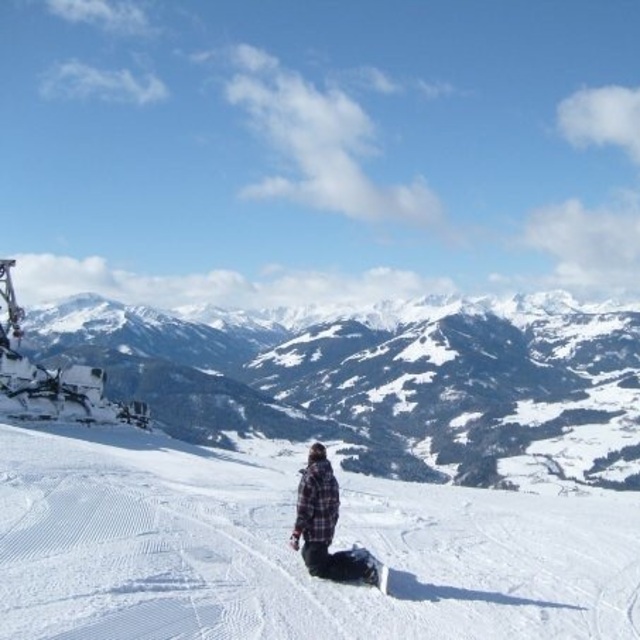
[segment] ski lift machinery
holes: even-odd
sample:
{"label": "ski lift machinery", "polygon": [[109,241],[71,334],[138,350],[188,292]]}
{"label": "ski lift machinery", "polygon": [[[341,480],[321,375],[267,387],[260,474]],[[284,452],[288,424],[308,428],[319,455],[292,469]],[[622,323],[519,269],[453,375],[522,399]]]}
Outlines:
{"label": "ski lift machinery", "polygon": [[52,372],[39,365],[34,365],[12,348],[12,340],[19,344],[24,334],[21,325],[25,317],[24,309],[18,305],[10,271],[17,263],[12,259],[0,259],[0,310],[6,304],[8,320],[4,325],[0,321],[0,414],[24,420],[53,420],[62,419],[88,423],[105,423],[124,422],[148,429],[150,420],[149,408],[146,403],[136,401],[126,404],[109,402],[104,397],[104,387],[106,375],[103,369],[83,365],[73,364]]}
{"label": "ski lift machinery", "polygon": [[13,337],[19,340],[22,336],[22,331],[20,325],[25,315],[24,310],[17,304],[14,290],[11,278],[10,269],[16,264],[15,260],[0,259],[0,294],[6,303],[8,311],[8,321],[5,329],[0,322],[0,347],[10,349],[10,342],[7,331],[13,329]]}

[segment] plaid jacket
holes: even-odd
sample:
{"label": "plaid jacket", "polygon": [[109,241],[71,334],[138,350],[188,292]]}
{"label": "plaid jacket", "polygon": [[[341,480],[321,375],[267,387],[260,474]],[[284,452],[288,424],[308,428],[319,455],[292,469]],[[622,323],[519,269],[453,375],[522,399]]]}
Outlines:
{"label": "plaid jacket", "polygon": [[295,529],[301,532],[305,540],[309,542],[322,542],[331,543],[339,515],[339,485],[333,473],[331,463],[325,459],[313,463],[301,471],[302,475],[298,489],[297,514]]}

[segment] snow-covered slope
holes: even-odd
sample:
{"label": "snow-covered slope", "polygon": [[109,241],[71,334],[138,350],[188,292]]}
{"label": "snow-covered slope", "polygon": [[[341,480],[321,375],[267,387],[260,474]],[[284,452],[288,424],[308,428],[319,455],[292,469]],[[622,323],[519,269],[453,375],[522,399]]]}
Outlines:
{"label": "snow-covered slope", "polygon": [[[387,638],[455,640],[628,639],[640,637],[640,558],[638,494],[589,490],[590,495],[554,497],[403,483],[337,471],[342,488],[342,514],[333,548],[345,548],[357,541],[372,549],[391,566],[391,597],[364,586],[339,585],[308,577],[300,556],[286,546],[293,520],[297,469],[305,458],[303,445],[246,439],[243,453],[214,452],[127,427],[53,427],[30,429],[0,424],[0,639],[5,640],[103,640],[255,638],[280,640],[308,638]],[[335,445],[329,445],[331,459],[339,460]]]}

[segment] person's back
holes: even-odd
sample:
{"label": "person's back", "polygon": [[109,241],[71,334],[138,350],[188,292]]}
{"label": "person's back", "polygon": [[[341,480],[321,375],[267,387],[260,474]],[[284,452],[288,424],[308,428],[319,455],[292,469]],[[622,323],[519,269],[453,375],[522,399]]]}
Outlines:
{"label": "person's back", "polygon": [[325,457],[317,460],[310,460],[309,466],[303,470],[298,492],[298,515],[295,528],[302,532],[305,542],[324,542],[330,544],[333,538],[336,524],[338,520],[340,500],[339,495],[339,486],[330,463]]}
{"label": "person's back", "polygon": [[307,468],[302,470],[302,475],[298,488],[297,515],[293,533],[290,539],[290,544],[294,550],[298,550],[300,536],[304,539],[302,555],[310,575],[340,581],[363,580],[372,584],[378,584],[378,575],[375,566],[363,559],[355,557],[351,551],[341,551],[334,554],[329,553],[328,548],[332,543],[339,514],[340,499],[338,482],[334,475],[331,463],[326,459],[326,448],[320,443],[314,443],[309,451]]}

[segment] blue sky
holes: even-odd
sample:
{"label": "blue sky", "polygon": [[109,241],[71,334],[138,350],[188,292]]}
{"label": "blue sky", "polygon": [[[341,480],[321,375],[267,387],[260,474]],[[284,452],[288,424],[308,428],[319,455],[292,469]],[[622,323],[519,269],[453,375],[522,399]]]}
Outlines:
{"label": "blue sky", "polygon": [[334,302],[362,303],[434,293],[498,294],[564,288],[580,298],[640,297],[640,39],[640,4],[632,0],[494,0],[384,1],[354,2],[288,0],[216,2],[152,0],[5,0],[0,7],[1,140],[0,169],[0,256],[19,260],[13,275],[25,304],[90,290],[123,301],[169,307],[205,301],[228,308]]}

